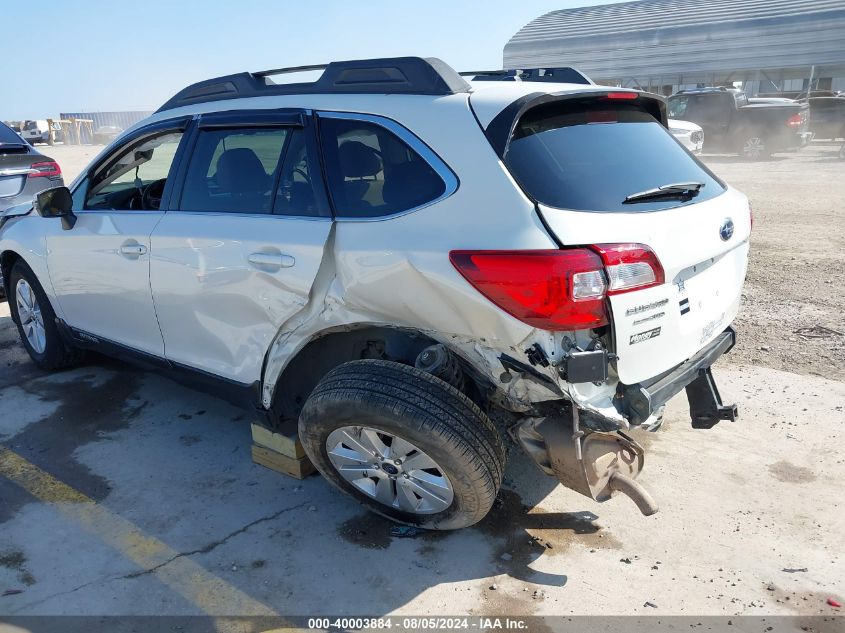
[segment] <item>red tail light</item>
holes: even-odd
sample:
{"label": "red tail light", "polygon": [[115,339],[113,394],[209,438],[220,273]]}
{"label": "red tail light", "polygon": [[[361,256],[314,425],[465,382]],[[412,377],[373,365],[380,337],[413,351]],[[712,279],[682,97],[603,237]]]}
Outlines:
{"label": "red tail light", "polygon": [[54,177],[61,176],[61,171],[60,166],[55,162],[49,161],[32,164],[30,168],[36,170],[36,171],[28,175],[29,178],[44,177]]}
{"label": "red tail light", "polygon": [[657,285],[664,282],[663,269],[653,252],[643,245],[621,244],[605,244],[596,246],[558,250],[496,251],[451,251],[450,260],[459,272],[485,297],[516,318],[537,328],[548,330],[573,330],[599,327],[609,323],[606,296]]}
{"label": "red tail light", "polygon": [[606,95],[606,99],[621,100],[634,100],[638,98],[638,92],[611,92]]}
{"label": "red tail light", "polygon": [[802,125],[803,121],[801,114],[795,114],[790,117],[787,121],[787,125],[791,127],[797,127]]}

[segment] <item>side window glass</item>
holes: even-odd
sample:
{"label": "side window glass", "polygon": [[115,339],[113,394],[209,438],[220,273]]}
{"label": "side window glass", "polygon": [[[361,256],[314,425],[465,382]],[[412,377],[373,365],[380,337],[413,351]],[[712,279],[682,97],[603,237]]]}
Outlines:
{"label": "side window glass", "polygon": [[273,213],[280,215],[316,217],[320,215],[311,178],[321,178],[319,168],[312,169],[309,159],[305,138],[305,133],[300,129],[293,129],[290,133],[290,137],[285,152],[281,167],[275,199]]}
{"label": "side window glass", "polygon": [[324,117],[320,120],[322,149],[326,164],[328,183],[338,217],[379,217],[401,212],[420,206],[441,196],[446,191],[446,184],[428,162],[392,132],[377,124],[359,120]]}
{"label": "side window glass", "polygon": [[97,210],[159,210],[162,194],[177,150],[182,137],[182,132],[165,132],[131,144],[128,149],[121,149],[116,155],[116,159],[111,157],[106,161],[105,166],[92,179],[85,195],[84,209]]}
{"label": "side window glass", "polygon": [[188,167],[179,209],[185,211],[202,211],[258,214],[271,212],[274,188],[281,166],[283,151],[293,128],[280,127],[276,128],[264,128],[206,129],[200,131]]}
{"label": "side window glass", "polygon": [[87,194],[89,182],[88,178],[84,178],[72,193],[72,199],[73,203],[72,208],[75,211],[84,209],[84,205]]}
{"label": "side window glass", "polygon": [[669,118],[682,119],[687,109],[688,97],[674,97],[669,100],[668,108],[669,110]]}

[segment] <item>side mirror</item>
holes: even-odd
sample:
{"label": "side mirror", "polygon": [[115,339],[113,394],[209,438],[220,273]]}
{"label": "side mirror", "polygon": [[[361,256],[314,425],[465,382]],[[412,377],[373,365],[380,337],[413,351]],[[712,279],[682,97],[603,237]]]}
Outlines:
{"label": "side mirror", "polygon": [[71,230],[75,225],[77,218],[72,210],[73,204],[72,194],[68,188],[63,186],[48,189],[41,192],[37,195],[34,202],[35,210],[43,217],[56,217],[61,218],[63,230]]}

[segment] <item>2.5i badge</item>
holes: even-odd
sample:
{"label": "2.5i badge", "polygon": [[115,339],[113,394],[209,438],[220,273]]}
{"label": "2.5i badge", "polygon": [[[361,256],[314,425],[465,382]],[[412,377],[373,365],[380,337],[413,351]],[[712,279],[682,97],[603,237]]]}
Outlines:
{"label": "2.5i badge", "polygon": [[660,335],[661,331],[661,326],[641,333],[639,333],[631,336],[630,338],[629,345],[631,345],[645,341],[656,337]]}

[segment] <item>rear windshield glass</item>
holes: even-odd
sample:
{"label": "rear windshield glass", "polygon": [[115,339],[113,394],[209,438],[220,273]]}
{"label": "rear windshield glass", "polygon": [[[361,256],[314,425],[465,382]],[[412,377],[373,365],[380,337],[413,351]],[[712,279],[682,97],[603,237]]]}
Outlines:
{"label": "rear windshield glass", "polygon": [[[632,212],[657,210],[697,203],[723,193],[725,188],[715,176],[682,147],[655,118],[635,106],[592,99],[552,103],[532,109],[520,119],[506,152],[505,163],[526,192],[544,205],[567,209],[606,212]],[[662,186],[678,183],[703,183],[696,197],[680,196],[640,199],[636,202],[624,202],[629,196]]]}
{"label": "rear windshield glass", "polygon": [[4,124],[0,123],[0,144],[11,144],[18,145],[23,144],[23,140],[10,128]]}

